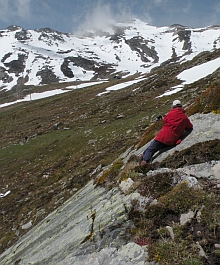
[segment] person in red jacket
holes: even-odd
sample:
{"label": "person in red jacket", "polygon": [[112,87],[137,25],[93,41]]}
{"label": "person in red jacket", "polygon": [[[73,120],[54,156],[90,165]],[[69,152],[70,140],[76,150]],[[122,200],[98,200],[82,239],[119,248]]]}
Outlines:
{"label": "person in red jacket", "polygon": [[159,132],[158,134],[151,143],[149,147],[146,149],[142,155],[142,160],[141,164],[143,165],[149,162],[154,154],[161,149],[165,147],[174,146],[180,143],[182,139],[181,138],[185,130],[189,131],[193,129],[193,125],[192,124],[185,113],[185,112],[180,101],[178,100],[174,100],[172,106],[172,108],[168,113],[163,119],[164,123],[163,127]]}

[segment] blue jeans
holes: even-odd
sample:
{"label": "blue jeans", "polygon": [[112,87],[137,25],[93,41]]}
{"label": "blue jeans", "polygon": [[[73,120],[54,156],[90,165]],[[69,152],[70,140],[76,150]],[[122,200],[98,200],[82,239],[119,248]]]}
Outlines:
{"label": "blue jeans", "polygon": [[147,162],[149,162],[154,154],[158,151],[163,148],[167,147],[169,146],[165,144],[156,140],[153,140],[150,144],[148,148],[144,151],[142,159],[143,160]]}

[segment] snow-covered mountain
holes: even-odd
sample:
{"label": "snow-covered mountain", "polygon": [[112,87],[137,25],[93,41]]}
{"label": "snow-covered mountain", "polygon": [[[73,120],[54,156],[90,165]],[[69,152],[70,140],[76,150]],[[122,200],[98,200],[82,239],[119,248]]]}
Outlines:
{"label": "snow-covered mountain", "polygon": [[155,27],[136,19],[129,22],[116,24],[102,32],[90,32],[81,36],[61,33],[47,28],[36,30],[26,30],[17,26],[11,26],[0,31],[0,91],[8,91],[16,87],[23,88],[34,85],[40,85],[61,82],[66,82],[80,80],[99,80],[108,79],[116,75],[125,76],[131,75],[135,73],[148,73],[154,68],[167,61],[172,62],[184,62],[191,59],[200,53],[206,51],[212,51],[220,48],[220,26],[193,29],[179,25],[173,25],[169,27]]}

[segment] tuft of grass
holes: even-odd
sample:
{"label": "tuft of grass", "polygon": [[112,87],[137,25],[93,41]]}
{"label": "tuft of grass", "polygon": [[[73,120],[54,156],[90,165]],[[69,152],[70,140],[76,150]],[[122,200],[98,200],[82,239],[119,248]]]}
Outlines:
{"label": "tuft of grass", "polygon": [[161,121],[156,122],[149,127],[147,129],[143,135],[142,136],[139,142],[137,143],[136,148],[138,149],[140,148],[151,140],[157,135],[158,131],[162,128],[163,124],[163,123],[162,119]]}
{"label": "tuft of grass", "polygon": [[108,188],[115,186],[118,182],[119,180],[118,176],[119,176],[120,169],[121,169],[123,165],[123,161],[119,159],[112,164],[110,168],[104,171],[95,181],[95,186],[102,185],[106,183],[105,187]]}
{"label": "tuft of grass", "polygon": [[202,259],[199,255],[199,251],[198,246],[194,245],[190,247],[188,246],[187,242],[185,242],[177,243],[170,240],[159,240],[158,242],[151,244],[148,251],[149,251],[149,259],[154,260],[159,263],[157,264],[164,265],[170,264],[183,265],[203,265],[203,263]]}
{"label": "tuft of grass", "polygon": [[215,194],[212,193],[208,194],[207,194],[203,209],[202,208],[200,219],[201,217],[201,223],[210,227],[208,228],[215,233],[217,228],[218,229],[219,229],[220,211],[220,206],[219,208],[220,203],[220,199],[219,194]]}
{"label": "tuft of grass", "polygon": [[143,196],[145,196],[151,198],[157,199],[169,192],[173,189],[172,180],[172,174],[168,173],[159,174],[152,176],[143,178],[143,179],[140,184],[137,188],[138,192]]}
{"label": "tuft of grass", "polygon": [[199,189],[194,189],[193,187],[189,187],[187,182],[183,182],[175,187],[169,192],[165,195],[159,198],[158,203],[164,206],[167,210],[172,212],[176,214],[179,214],[184,213],[191,209],[191,210],[202,203],[203,203],[205,195],[205,192]]}
{"label": "tuft of grass", "polygon": [[196,98],[195,102],[187,109],[187,113],[188,115],[192,115],[196,113],[207,113],[212,112],[218,114],[220,113],[220,83],[216,82],[215,82],[206,89],[200,96]]}

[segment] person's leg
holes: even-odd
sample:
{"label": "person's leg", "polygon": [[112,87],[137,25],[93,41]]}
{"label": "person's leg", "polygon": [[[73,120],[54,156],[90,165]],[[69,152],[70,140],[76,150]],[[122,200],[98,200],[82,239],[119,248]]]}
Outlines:
{"label": "person's leg", "polygon": [[158,141],[154,140],[153,140],[147,149],[144,151],[142,159],[144,161],[149,162],[154,154],[161,149],[167,146],[167,145]]}

